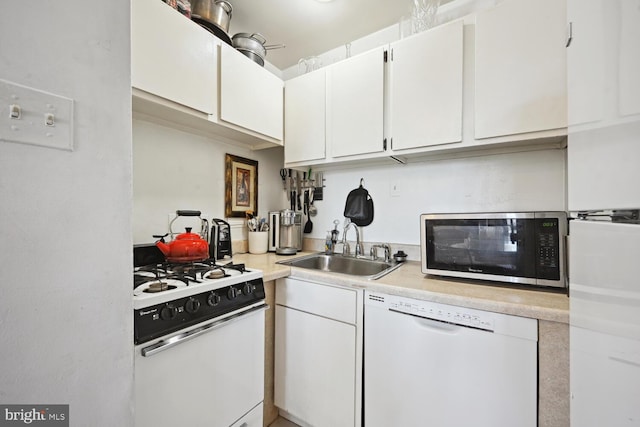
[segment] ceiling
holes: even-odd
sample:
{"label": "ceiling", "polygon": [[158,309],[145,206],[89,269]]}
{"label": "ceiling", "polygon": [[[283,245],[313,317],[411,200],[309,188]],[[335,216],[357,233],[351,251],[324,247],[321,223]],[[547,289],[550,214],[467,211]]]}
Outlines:
{"label": "ceiling", "polygon": [[[327,2],[315,0],[228,0],[233,6],[232,18],[230,22],[229,36],[242,32],[252,33],[257,32],[266,37],[267,45],[276,44],[286,44],[285,49],[273,49],[268,51],[266,60],[281,70],[296,65],[301,58],[318,55],[399,22],[401,18],[409,16],[414,0],[334,0]],[[445,3],[452,0],[445,0],[440,3]]]}

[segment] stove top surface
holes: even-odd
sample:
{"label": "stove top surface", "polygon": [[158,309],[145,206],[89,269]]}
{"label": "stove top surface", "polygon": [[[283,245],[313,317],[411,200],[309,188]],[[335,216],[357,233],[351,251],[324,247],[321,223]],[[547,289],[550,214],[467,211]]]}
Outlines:
{"label": "stove top surface", "polygon": [[133,291],[134,309],[139,309],[201,293],[228,287],[262,277],[262,271],[247,268],[242,264],[227,263],[223,264],[217,264],[216,260],[209,259],[204,261],[188,263],[164,263],[147,265],[135,268],[133,278]]}

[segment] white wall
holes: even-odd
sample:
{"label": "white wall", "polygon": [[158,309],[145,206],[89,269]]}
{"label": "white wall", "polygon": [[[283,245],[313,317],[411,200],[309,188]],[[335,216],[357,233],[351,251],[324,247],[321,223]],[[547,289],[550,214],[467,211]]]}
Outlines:
{"label": "white wall", "polygon": [[[410,18],[410,14],[412,2],[407,2],[407,15],[401,19],[398,23],[382,29],[367,35],[350,43],[350,54],[353,56],[384,45],[391,43],[409,35],[413,32]],[[492,7],[504,0],[455,0],[441,5],[438,9],[436,25],[440,25],[453,20]],[[346,45],[342,45],[317,55],[320,60],[322,67],[327,66],[345,59],[347,55]],[[305,72],[304,66],[297,64],[281,71],[280,75],[284,80],[288,80],[297,76]]]}
{"label": "white wall", "polygon": [[[128,0],[101,2],[79,0],[53,1],[23,0],[19,2],[0,2],[0,78],[70,98],[75,101],[75,151],[71,152],[0,141],[0,237],[2,265],[0,274],[0,402],[16,404],[70,404],[70,426],[129,426],[133,425],[132,398],[133,380],[131,270],[131,185],[130,4]],[[6,113],[5,99],[0,110]]]}
{"label": "white wall", "polygon": [[[313,233],[307,237],[325,239],[326,231],[333,228],[333,220],[338,219],[342,231],[344,205],[349,192],[358,187],[360,178],[364,178],[365,187],[369,192],[374,202],[374,222],[363,229],[363,239],[367,242],[379,242],[420,245],[419,215],[425,213],[492,212],[546,210],[566,210],[566,150],[560,149],[546,150],[414,163],[325,172],[324,200],[315,203],[319,214],[311,220],[314,224]],[[397,185],[400,194],[392,195],[391,185]],[[355,240],[355,233],[350,231],[349,240]]]}
{"label": "white wall", "polygon": [[[363,239],[367,242],[384,242],[396,244],[419,245],[419,215],[428,212],[470,212],[548,210],[566,210],[566,149],[548,149],[534,151],[373,167],[365,167],[325,172],[324,200],[315,202],[319,214],[312,218],[313,232],[304,237],[324,239],[327,230],[333,228],[333,220],[338,219],[342,230],[344,204],[349,191],[357,187],[362,177],[374,201],[375,219],[371,225],[363,228]],[[283,163],[283,152],[281,148],[253,151],[140,120],[133,120],[134,213],[133,217],[134,243],[153,242],[152,235],[166,232],[168,222],[176,209],[197,209],[224,219],[224,157],[227,152],[259,161],[259,214],[265,217],[268,211],[284,209],[288,206],[279,173]],[[391,195],[391,185],[399,187],[399,194]],[[242,239],[234,228],[233,241]]]}
{"label": "white wall", "polygon": [[[279,171],[283,164],[283,147],[252,151],[245,147],[226,144],[213,139],[188,133],[140,120],[133,120],[134,197],[133,226],[135,243],[154,242],[153,235],[167,232],[168,221],[178,209],[199,210],[210,215],[207,219],[224,218],[225,170],[225,153],[258,161],[258,215],[266,218],[268,211],[283,209],[285,198]],[[246,240],[240,233],[246,233],[246,228],[241,225],[232,226],[232,240]],[[175,232],[183,231],[174,227]]]}

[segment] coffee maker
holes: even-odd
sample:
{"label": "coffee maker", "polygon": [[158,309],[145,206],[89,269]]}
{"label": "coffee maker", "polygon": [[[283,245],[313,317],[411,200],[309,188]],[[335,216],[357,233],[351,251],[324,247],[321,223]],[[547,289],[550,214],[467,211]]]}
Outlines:
{"label": "coffee maker", "polygon": [[209,254],[212,259],[222,259],[226,256],[232,256],[231,237],[229,224],[225,221],[221,219],[213,219],[212,220],[212,226],[210,236]]}
{"label": "coffee maker", "polygon": [[283,255],[290,255],[302,250],[302,217],[301,213],[288,209],[280,211],[269,212],[269,245],[268,250]]}

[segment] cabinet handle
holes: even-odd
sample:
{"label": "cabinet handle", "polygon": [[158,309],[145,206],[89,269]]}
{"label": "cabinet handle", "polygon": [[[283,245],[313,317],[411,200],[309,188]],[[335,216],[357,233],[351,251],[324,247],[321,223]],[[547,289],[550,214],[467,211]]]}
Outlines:
{"label": "cabinet handle", "polygon": [[569,47],[571,43],[573,38],[572,31],[572,22],[569,22],[569,31],[568,38],[566,44],[567,49]]}
{"label": "cabinet handle", "polygon": [[383,151],[386,151],[387,149],[387,140],[385,137],[383,140]]}

